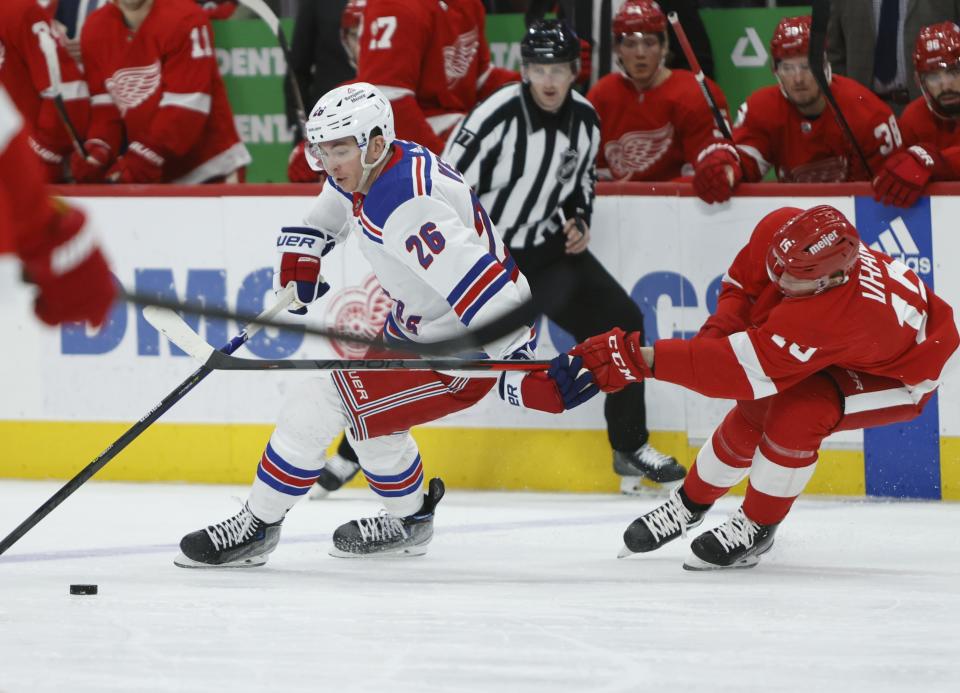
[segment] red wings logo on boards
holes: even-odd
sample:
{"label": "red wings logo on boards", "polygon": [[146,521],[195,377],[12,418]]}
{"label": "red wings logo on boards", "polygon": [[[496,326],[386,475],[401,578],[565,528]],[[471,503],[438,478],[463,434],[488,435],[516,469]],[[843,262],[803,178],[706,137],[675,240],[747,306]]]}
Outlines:
{"label": "red wings logo on boards", "polygon": [[151,64],[139,67],[125,68],[117,71],[105,81],[105,85],[112,98],[122,115],[146,101],[158,88],[161,78],[161,64],[159,60]]}
{"label": "red wings logo on boards", "polygon": [[[326,314],[337,331],[373,339],[379,334],[387,317],[393,307],[393,302],[379,284],[375,275],[371,273],[364,280],[362,285],[347,287],[334,294],[327,306]],[[362,358],[369,348],[367,345],[354,343],[346,340],[332,340],[331,345],[341,358],[355,359]]]}
{"label": "red wings logo on boards", "polygon": [[457,37],[453,45],[443,47],[444,65],[448,88],[452,88],[457,82],[466,75],[478,51],[479,43],[478,29],[474,28]]}
{"label": "red wings logo on boards", "polygon": [[656,130],[626,132],[620,139],[608,143],[604,149],[604,154],[615,178],[620,179],[627,178],[636,173],[644,172],[652,166],[666,153],[673,141],[674,127],[669,123]]}

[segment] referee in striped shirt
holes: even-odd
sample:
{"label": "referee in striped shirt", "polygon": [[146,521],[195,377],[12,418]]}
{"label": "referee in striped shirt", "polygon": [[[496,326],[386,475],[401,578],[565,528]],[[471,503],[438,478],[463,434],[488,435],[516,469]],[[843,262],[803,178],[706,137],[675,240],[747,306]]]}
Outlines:
{"label": "referee in striped shirt", "polygon": [[[571,88],[579,71],[580,41],[566,23],[559,20],[539,20],[529,27],[521,44],[523,82],[505,86],[474,108],[448,140],[443,158],[458,168],[479,197],[535,294],[551,291],[545,276],[548,269],[561,265],[577,282],[566,305],[547,316],[579,341],[617,326],[627,330],[643,331],[643,317],[639,307],[587,249],[590,238],[589,224],[595,192],[595,161],[600,139],[599,119],[591,104]],[[606,396],[605,411],[609,439],[614,452],[614,471],[622,477],[621,490],[628,494],[637,491],[642,476],[658,483],[679,482],[685,475],[684,467],[649,444],[644,399],[643,382]]]}

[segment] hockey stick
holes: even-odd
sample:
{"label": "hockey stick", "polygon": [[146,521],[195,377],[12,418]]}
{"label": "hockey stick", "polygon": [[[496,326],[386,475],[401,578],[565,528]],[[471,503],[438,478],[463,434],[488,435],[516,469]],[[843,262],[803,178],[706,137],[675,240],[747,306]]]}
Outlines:
{"label": "hockey stick", "polygon": [[842,112],[830,88],[825,69],[826,35],[829,21],[830,9],[830,0],[812,0],[812,14],[810,40],[808,60],[812,75],[825,97],[832,111],[836,121],[854,150],[861,164],[867,173],[870,180],[873,180],[873,173],[867,159],[848,122]]}
{"label": "hockey stick", "polygon": [[719,131],[724,138],[733,142],[733,137],[728,124],[707,84],[705,75],[691,46],[676,12],[670,12],[667,18],[673,27],[682,50],[694,74],[695,78],[710,109]]}
{"label": "hockey stick", "polygon": [[86,158],[87,153],[79,136],[67,112],[62,94],[62,82],[56,44],[46,24],[37,23],[33,28],[38,40],[39,46],[47,64],[47,68],[54,107],[71,140],[73,147],[81,157]]}
{"label": "hockey stick", "polygon": [[296,114],[302,138],[306,138],[306,113],[301,90],[292,69],[290,48],[278,17],[263,0],[238,0],[238,2],[259,16],[268,26],[277,39],[285,60],[287,68],[287,75],[291,84]]}
{"label": "hockey stick", "polygon": [[[107,448],[28,517],[0,542],[0,556],[6,551],[123,450],[213,371],[205,366],[201,366]],[[243,330],[221,349],[224,354],[230,354],[237,350],[262,328],[262,323],[253,323]],[[293,290],[280,294],[278,302],[263,312],[260,317],[266,319],[272,318],[287,308],[293,299]]]}
{"label": "hockey stick", "polygon": [[211,370],[279,370],[298,369],[321,370],[429,370],[474,372],[483,371],[524,371],[545,370],[550,366],[550,361],[528,361],[448,358],[442,359],[251,359],[235,357],[217,350],[203,339],[175,312],[168,309],[152,306],[144,309],[142,313],[148,322],[182,350]]}

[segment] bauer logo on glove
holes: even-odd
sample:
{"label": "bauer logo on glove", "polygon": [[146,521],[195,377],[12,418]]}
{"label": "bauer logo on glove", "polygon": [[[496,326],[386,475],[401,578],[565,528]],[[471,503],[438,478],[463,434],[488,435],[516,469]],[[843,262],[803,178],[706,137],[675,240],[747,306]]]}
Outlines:
{"label": "bauer logo on glove", "polygon": [[289,309],[292,313],[305,314],[308,306],[326,293],[330,288],[321,275],[321,258],[334,247],[334,242],[318,230],[308,227],[284,227],[278,237],[276,243],[278,253],[274,276],[274,288],[277,293],[293,283],[296,289],[295,304]]}

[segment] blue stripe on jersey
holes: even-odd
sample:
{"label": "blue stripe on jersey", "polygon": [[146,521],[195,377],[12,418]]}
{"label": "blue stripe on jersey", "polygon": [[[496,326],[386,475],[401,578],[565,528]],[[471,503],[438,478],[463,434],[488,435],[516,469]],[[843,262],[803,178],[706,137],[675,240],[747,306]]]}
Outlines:
{"label": "blue stripe on jersey", "polygon": [[429,196],[432,194],[432,182],[431,171],[433,164],[433,158],[427,149],[424,147],[425,167],[426,195]]}
{"label": "blue stripe on jersey", "polygon": [[345,191],[341,188],[335,184],[331,177],[328,176],[325,183],[326,184],[331,186],[338,192],[351,202],[351,205],[353,202],[353,196]]}
{"label": "blue stripe on jersey", "polygon": [[464,325],[469,325],[472,319],[481,308],[498,292],[509,282],[509,275],[502,272],[470,306],[464,313],[461,319]]}
{"label": "blue stripe on jersey", "polygon": [[[413,157],[422,156],[426,149],[415,143],[399,140],[393,143],[401,149],[402,155],[399,161],[381,173],[365,197],[363,208],[365,215],[378,227],[383,229],[389,216],[402,204],[415,196],[415,182],[413,178]],[[424,164],[430,164],[427,159]]]}
{"label": "blue stripe on jersey", "polygon": [[374,242],[379,244],[383,244],[383,240],[380,238],[374,235],[361,223],[361,229],[364,235],[370,240]]}
{"label": "blue stripe on jersey", "polygon": [[457,303],[466,291],[473,283],[490,265],[496,261],[495,258],[488,254],[484,254],[464,276],[451,292],[446,299],[449,304],[453,306]]}
{"label": "blue stripe on jersey", "polygon": [[385,340],[388,344],[393,343],[409,342],[411,341],[398,326],[394,318],[392,313],[385,318],[384,331]]}

